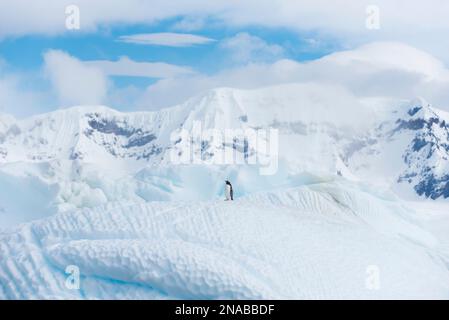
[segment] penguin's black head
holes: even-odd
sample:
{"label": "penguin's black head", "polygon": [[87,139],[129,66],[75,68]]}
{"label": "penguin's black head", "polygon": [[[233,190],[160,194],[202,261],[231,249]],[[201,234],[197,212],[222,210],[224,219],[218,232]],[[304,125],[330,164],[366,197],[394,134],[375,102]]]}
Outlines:
{"label": "penguin's black head", "polygon": [[227,180],[224,182],[228,185],[230,185],[230,182]]}

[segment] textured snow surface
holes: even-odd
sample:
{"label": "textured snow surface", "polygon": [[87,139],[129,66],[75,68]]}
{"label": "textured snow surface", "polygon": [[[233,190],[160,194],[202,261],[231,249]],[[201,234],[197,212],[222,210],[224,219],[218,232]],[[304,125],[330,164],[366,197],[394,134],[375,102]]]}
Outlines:
{"label": "textured snow surface", "polygon": [[[207,299],[214,298],[294,298],[329,299],[349,298],[449,298],[449,272],[445,256],[441,254],[439,240],[419,226],[415,214],[400,201],[382,196],[342,181],[321,183],[273,192],[257,193],[231,201],[124,203],[110,203],[106,205],[61,213],[0,233],[0,299],[52,298],[143,298],[154,299],[177,298]],[[68,265],[78,265],[81,275],[81,290],[70,290],[65,285],[67,275],[64,271]],[[379,270],[379,287],[374,289],[367,285],[368,272],[373,266]]]}

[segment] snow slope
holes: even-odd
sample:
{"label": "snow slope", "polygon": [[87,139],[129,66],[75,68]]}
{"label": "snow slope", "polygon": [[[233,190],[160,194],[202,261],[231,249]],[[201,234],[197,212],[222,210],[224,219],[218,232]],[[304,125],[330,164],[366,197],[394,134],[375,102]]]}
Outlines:
{"label": "snow slope", "polygon": [[[257,298],[330,299],[353,298],[402,298],[449,298],[449,275],[448,262],[438,251],[439,241],[423,229],[401,201],[364,191],[358,186],[342,180],[265,193],[255,193],[232,202],[217,200],[198,202],[151,202],[143,204],[116,202],[94,208],[61,213],[42,220],[22,225],[15,230],[0,234],[0,299],[56,298],[134,298],[162,299],[171,298],[207,299],[224,298],[253,299]],[[68,265],[78,265],[81,275],[80,291],[65,287],[67,275],[64,271]],[[379,272],[378,286],[371,287],[369,278],[372,269]]]}

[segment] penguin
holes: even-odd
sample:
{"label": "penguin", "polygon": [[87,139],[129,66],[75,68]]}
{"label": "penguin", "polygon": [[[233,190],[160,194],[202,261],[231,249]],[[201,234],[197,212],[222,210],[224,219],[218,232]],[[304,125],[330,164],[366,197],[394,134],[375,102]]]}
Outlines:
{"label": "penguin", "polygon": [[233,200],[233,189],[231,184],[227,179],[225,182],[225,194],[226,200]]}

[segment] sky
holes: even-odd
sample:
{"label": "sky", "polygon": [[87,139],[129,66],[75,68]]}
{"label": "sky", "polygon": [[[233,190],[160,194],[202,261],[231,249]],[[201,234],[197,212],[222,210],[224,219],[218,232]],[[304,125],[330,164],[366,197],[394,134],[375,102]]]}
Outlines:
{"label": "sky", "polygon": [[249,0],[245,1],[227,0],[202,1],[194,0],[149,1],[137,0],[120,1],[116,0],[33,0],[0,0],[0,112],[22,117],[77,105],[102,104],[124,111],[155,110],[175,105],[215,87],[230,87],[249,89],[295,82],[322,84],[323,90],[331,85],[339,88],[358,98],[387,97],[406,99],[420,96],[443,109],[449,110],[449,36],[449,2],[442,0],[415,1],[387,0],[370,1],[360,0],[313,1],[293,0]]}

